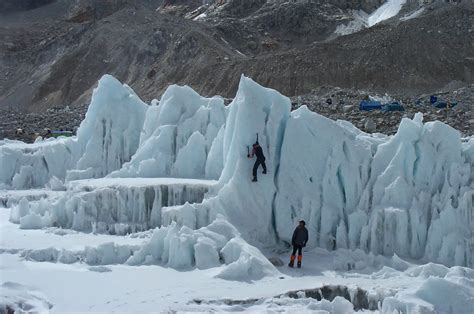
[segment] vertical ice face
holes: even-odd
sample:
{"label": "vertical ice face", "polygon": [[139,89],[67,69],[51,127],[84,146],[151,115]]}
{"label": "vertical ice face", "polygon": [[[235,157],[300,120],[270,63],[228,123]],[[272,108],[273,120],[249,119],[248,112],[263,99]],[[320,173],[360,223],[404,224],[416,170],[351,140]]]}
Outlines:
{"label": "vertical ice face", "polygon": [[[390,137],[366,134],[347,122],[329,120],[302,107],[290,114],[289,99],[242,76],[237,95],[226,109],[221,98],[203,98],[188,87],[171,86],[158,102],[147,108],[128,87],[105,75],[94,92],[90,109],[75,138],[52,140],[30,144],[6,141],[0,141],[0,185],[9,188],[28,188],[48,184],[63,189],[59,180],[103,176],[112,171],[110,177],[173,177],[219,179],[218,183],[200,204],[205,192],[188,182],[182,189],[173,186],[171,178],[159,190],[134,186],[122,187],[119,193],[114,189],[106,188],[90,191],[69,191],[67,196],[51,206],[44,202],[23,204],[13,211],[11,219],[24,227],[39,227],[55,224],[80,230],[100,230],[119,233],[177,222],[193,229],[208,225],[220,213],[242,233],[245,240],[262,245],[272,245],[278,240],[290,242],[293,229],[299,219],[306,220],[310,235],[308,245],[329,248],[358,248],[378,254],[407,256],[453,265],[473,265],[474,138],[462,139],[457,131],[439,121],[423,124],[421,113],[411,119],[403,119],[396,134]],[[265,155],[268,173],[264,175],[258,169],[258,182],[251,182],[254,159],[247,158],[247,151],[255,141],[257,133]],[[210,243],[206,240],[195,244],[203,252],[208,252]],[[199,254],[202,265],[211,263]],[[140,178],[134,183],[138,184],[146,179]]]}
{"label": "vertical ice face", "polygon": [[43,186],[54,176],[60,178],[64,178],[67,170],[73,168],[77,159],[77,144],[74,138],[63,138],[52,141],[47,141],[31,144],[27,144],[20,142],[11,142],[0,146],[0,183],[4,188],[23,189]]}
{"label": "vertical ice face", "polygon": [[[226,122],[215,137],[206,161],[205,174],[220,171],[212,168],[215,162],[224,164],[216,195],[207,199],[201,204],[190,204],[174,207],[166,211],[166,225],[174,220],[192,227],[204,226],[221,212],[240,230],[246,240],[267,245],[278,239],[290,243],[293,229],[300,219],[307,220],[310,236],[309,245],[329,248],[359,248],[379,254],[424,258],[446,264],[472,265],[472,213],[473,167],[472,140],[463,144],[457,131],[440,122],[422,124],[422,115],[416,115],[413,120],[403,119],[396,135],[391,137],[366,134],[347,122],[339,121],[335,122],[314,113],[303,107],[289,114],[289,100],[278,93],[260,86],[248,78],[242,77],[236,97],[230,105]],[[256,139],[256,132],[267,159],[268,175],[258,174],[259,182],[251,182],[253,160],[246,159],[247,149]],[[200,137],[198,146],[204,146]]]}
{"label": "vertical ice face", "polygon": [[54,175],[61,180],[96,177],[102,177],[112,171],[120,168],[124,162],[128,161],[137,149],[144,118],[147,107],[128,86],[122,84],[110,75],[104,75],[98,83],[98,87],[94,90],[91,102],[87,114],[78,131],[77,137],[54,140],[48,140],[32,144],[28,144],[17,142],[8,143],[0,146],[0,162],[2,166],[0,170],[0,184],[18,189],[37,187],[44,187]]}
{"label": "vertical ice face", "polygon": [[[460,202],[473,187],[472,174],[473,167],[469,163],[469,157],[465,154],[459,132],[438,121],[423,124],[420,115],[413,120],[403,119],[396,135],[384,144],[380,145],[374,157],[371,176],[372,207],[376,218],[372,219],[372,236],[387,242],[386,238],[391,236],[388,229],[389,224],[399,226],[393,233],[407,233],[406,246],[394,251],[400,255],[409,255],[416,258],[422,257],[449,265],[459,263],[454,255],[463,256],[462,265],[472,265],[472,256],[469,256],[466,242],[473,237],[468,230],[472,228],[472,220],[465,219],[466,213],[464,209],[465,203]],[[390,253],[380,246],[380,242],[372,239],[370,249],[375,253]],[[391,206],[399,208],[404,214],[387,216],[386,208]],[[382,222],[384,227],[378,226]],[[378,213],[384,210],[384,214]]]}
{"label": "vertical ice face", "polygon": [[[205,170],[208,156],[215,138],[225,121],[226,115],[223,99],[218,97],[206,98],[200,96],[188,86],[180,86],[172,85],[166,91],[157,105],[157,101],[148,109],[140,138],[140,146],[137,152],[130,162],[125,164],[121,169],[111,174],[112,177],[133,177],[137,176],[146,177],[156,176],[167,177],[207,178],[218,179],[222,168],[212,167],[206,175]],[[223,165],[217,161],[217,165]]]}
{"label": "vertical ice face", "polygon": [[446,264],[472,265],[472,194],[473,187],[472,172],[472,153],[469,142],[462,144],[459,132],[440,122],[422,123],[422,116],[417,114],[413,120],[403,119],[396,135],[388,138],[379,138],[355,131],[348,124],[336,123],[302,108],[293,112],[287,124],[282,150],[278,180],[278,190],[274,215],[279,239],[290,242],[292,229],[299,219],[306,219],[311,236],[309,245],[330,248],[360,248],[378,254],[408,256],[415,258],[424,258]]}
{"label": "vertical ice face", "polygon": [[70,174],[68,179],[74,179],[87,177],[92,173],[93,177],[102,177],[111,172],[120,168],[122,164],[128,161],[136,151],[138,147],[147,107],[127,85],[123,85],[110,75],[104,75],[99,82],[98,87],[94,90],[91,103],[85,118],[78,131],[78,143],[83,150],[82,155],[79,159],[75,171]]}
{"label": "vertical ice face", "polygon": [[[278,170],[280,158],[280,150],[286,123],[290,113],[290,100],[286,97],[273,90],[262,87],[248,78],[242,76],[236,97],[229,106],[229,111],[224,130],[220,131],[214,142],[211,156],[218,159],[208,159],[206,168],[211,168],[213,162],[221,162],[219,156],[222,152],[224,168],[220,177],[218,186],[220,190],[216,197],[208,199],[201,205],[196,205],[196,211],[200,213],[204,212],[208,219],[213,219],[217,213],[223,213],[244,235],[247,240],[258,242],[266,242],[271,243],[275,241],[275,234],[273,226],[272,208],[276,191],[275,180]],[[247,150],[256,140],[257,133],[265,156],[268,173],[263,175],[261,166],[258,170],[258,182],[252,182],[252,170],[255,160],[247,158]],[[220,146],[214,150],[214,145]]]}
{"label": "vertical ice face", "polygon": [[[203,201],[205,194],[216,181],[167,179],[105,179],[79,180],[68,184],[68,190],[58,198],[49,200],[43,199],[37,201],[29,202],[25,199],[21,200],[18,205],[12,208],[10,220],[15,223],[19,223],[21,228],[32,229],[54,226],[73,229],[79,231],[118,234],[123,234],[145,230],[162,225],[162,209],[166,207],[186,204],[188,202],[194,203]],[[196,224],[184,223],[194,228]],[[195,219],[196,215],[192,215],[190,219]]]}
{"label": "vertical ice face", "polygon": [[[278,180],[278,191],[275,204],[275,216],[276,228],[281,239],[290,243],[293,229],[302,218],[307,222],[311,238],[308,245],[315,246],[320,246],[331,249],[335,246],[336,231],[340,239],[338,247],[348,246],[347,231],[350,215],[357,211],[361,196],[368,179],[371,160],[371,148],[375,141],[369,137],[359,136],[331,120],[311,112],[305,106],[293,112],[287,124],[282,150]],[[364,215],[359,214],[360,219],[364,219]],[[344,244],[340,243],[344,238]]]}

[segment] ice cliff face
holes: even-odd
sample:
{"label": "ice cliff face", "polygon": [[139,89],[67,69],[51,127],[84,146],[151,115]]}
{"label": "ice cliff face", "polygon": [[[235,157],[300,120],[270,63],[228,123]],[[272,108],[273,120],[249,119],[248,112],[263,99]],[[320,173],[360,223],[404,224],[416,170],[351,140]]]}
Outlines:
{"label": "ice cliff face", "polygon": [[472,152],[468,151],[469,143],[463,144],[457,131],[440,122],[423,124],[421,114],[412,119],[403,120],[396,135],[392,137],[375,137],[360,132],[344,123],[337,123],[303,109],[293,112],[287,124],[282,150],[275,212],[276,230],[281,240],[291,241],[291,230],[287,228],[288,221],[306,220],[314,239],[311,245],[329,248],[359,248],[379,254],[396,255],[432,260],[446,264],[472,265],[472,203],[473,189]]}
{"label": "ice cliff face", "polygon": [[93,93],[91,103],[85,118],[81,125],[75,138],[64,138],[56,140],[49,140],[25,146],[22,142],[3,142],[0,148],[0,184],[6,187],[17,189],[24,189],[36,187],[43,187],[53,177],[70,180],[102,177],[114,170],[118,169],[133,156],[138,146],[147,107],[127,85],[123,85],[110,75],[105,75],[101,79]]}
{"label": "ice cliff face", "polygon": [[[99,225],[101,231],[125,230],[125,225],[142,229],[176,222],[194,230],[210,225],[220,213],[252,244],[267,246],[290,242],[293,229],[299,219],[305,219],[311,236],[308,245],[329,248],[358,248],[378,254],[396,255],[439,262],[448,265],[473,265],[474,138],[462,139],[457,131],[439,121],[423,124],[421,115],[401,121],[397,135],[366,134],[345,121],[333,121],[311,112],[304,107],[290,113],[290,99],[273,90],[262,87],[246,77],[242,77],[235,100],[226,108],[220,98],[203,98],[188,87],[171,86],[159,101],[147,108],[129,88],[106,75],[94,93],[90,110],[79,131],[77,138],[53,140],[29,145],[19,143],[2,142],[0,149],[0,182],[11,188],[43,186],[54,176],[63,179],[108,176],[111,182],[120,182],[125,177],[175,177],[219,180],[205,196],[193,197],[193,192],[177,202],[155,205],[150,195],[165,195],[154,188],[138,188],[131,186],[112,192],[103,187],[94,187],[86,193],[75,193],[71,183],[65,197],[52,207],[20,204],[12,219],[27,224],[39,217],[42,227],[54,222],[88,232]],[[268,173],[264,176],[259,168],[259,182],[251,183],[251,172],[254,161],[247,158],[247,147],[255,141],[257,132],[266,158]],[[188,182],[184,184],[188,191],[195,191],[196,186]],[[178,189],[179,196],[186,193]]]}
{"label": "ice cliff face", "polygon": [[140,139],[140,147],[130,162],[126,164],[120,169],[109,176],[114,177],[173,177],[218,179],[222,168],[222,157],[216,154],[212,157],[213,162],[207,165],[207,158],[214,140],[225,122],[226,114],[223,99],[218,97],[206,98],[200,96],[190,88],[186,86],[182,87],[173,85],[169,87],[160,100],[159,105],[155,102],[148,108]]}
{"label": "ice cliff face", "polygon": [[[273,217],[273,203],[276,191],[275,181],[279,166],[282,141],[286,122],[289,116],[291,104],[289,99],[273,90],[262,87],[246,77],[242,77],[237,94],[230,107],[222,143],[215,141],[215,145],[222,145],[224,168],[219,180],[220,190],[216,197],[205,200],[197,212],[213,218],[218,212],[223,214],[249,239],[256,242],[266,242],[271,243],[275,241],[275,231],[272,225]],[[266,157],[267,175],[261,174],[262,168],[258,170],[259,181],[255,184],[250,182],[253,164],[254,160],[247,159],[247,147],[255,142],[257,132],[259,136],[259,142]]]}

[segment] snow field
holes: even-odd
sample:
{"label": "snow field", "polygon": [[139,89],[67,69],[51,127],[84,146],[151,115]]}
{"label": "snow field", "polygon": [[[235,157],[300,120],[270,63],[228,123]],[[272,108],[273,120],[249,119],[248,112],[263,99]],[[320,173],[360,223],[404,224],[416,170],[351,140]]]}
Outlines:
{"label": "snow field", "polygon": [[[260,312],[275,311],[290,312],[353,313],[355,304],[377,309],[382,313],[390,313],[394,310],[413,313],[432,313],[441,312],[468,313],[474,298],[474,270],[456,266],[451,268],[438,264],[417,265],[396,257],[367,254],[360,250],[339,249],[335,251],[320,249],[304,250],[303,269],[276,268],[277,274],[257,280],[244,279],[240,275],[238,280],[223,280],[219,277],[231,264],[204,269],[194,266],[176,271],[166,267],[159,253],[161,246],[156,241],[165,241],[167,235],[157,235],[157,230],[137,237],[128,237],[74,233],[59,235],[47,229],[26,231],[19,229],[8,221],[9,209],[2,209],[0,247],[22,248],[15,254],[13,250],[0,254],[0,264],[2,268],[2,305],[31,304],[36,311],[51,307],[51,313],[61,313],[73,309],[77,311],[164,311],[168,310],[187,311],[241,311]],[[186,228],[173,227],[171,242],[182,236],[186,239],[181,245],[188,245],[189,237],[222,239],[221,245],[238,231],[222,218],[211,227],[194,232]],[[53,251],[59,243],[64,257],[68,254],[89,252],[78,261],[48,260],[48,251]],[[139,263],[128,267],[131,260],[124,252],[131,248],[140,261],[148,261],[148,265]],[[242,257],[243,253],[231,249],[226,256],[230,261]],[[313,294],[324,293],[329,300],[316,300]],[[286,262],[289,256],[286,252],[278,256]],[[11,239],[21,239],[25,234],[28,238],[23,242]],[[182,254],[183,250],[176,250],[172,253]],[[77,298],[78,293],[82,293],[83,298]],[[49,250],[41,249],[55,245]],[[179,261],[183,255],[177,255]],[[47,262],[37,263],[42,259]],[[365,296],[367,303],[362,302]]]}

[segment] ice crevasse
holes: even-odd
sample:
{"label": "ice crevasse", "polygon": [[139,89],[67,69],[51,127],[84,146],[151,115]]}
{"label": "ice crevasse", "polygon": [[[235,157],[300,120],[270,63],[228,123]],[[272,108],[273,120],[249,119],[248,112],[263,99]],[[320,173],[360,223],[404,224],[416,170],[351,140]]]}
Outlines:
{"label": "ice crevasse", "polygon": [[[474,137],[462,138],[458,131],[439,121],[423,123],[421,114],[402,120],[397,133],[392,136],[363,133],[347,121],[333,121],[310,111],[305,106],[290,113],[291,101],[276,91],[261,86],[250,79],[242,76],[236,96],[230,105],[225,106],[221,97],[204,98],[188,87],[170,86],[160,99],[147,106],[128,88],[110,76],[104,76],[94,92],[89,110],[75,138],[45,141],[33,144],[5,141],[0,143],[0,161],[5,164],[0,173],[0,182],[6,188],[26,188],[45,185],[54,177],[71,182],[63,200],[55,200],[55,213],[37,202],[19,204],[13,212],[16,222],[32,212],[43,218],[48,215],[41,225],[61,225],[91,231],[91,226],[119,224],[130,225],[154,219],[153,227],[170,224],[174,221],[193,230],[209,226],[221,213],[251,245],[268,246],[290,242],[293,229],[298,220],[305,219],[310,233],[309,246],[319,246],[330,249],[340,248],[361,249],[378,254],[403,256],[451,265],[473,266]],[[80,204],[92,193],[73,193],[73,180],[105,177],[111,180],[146,177],[209,179],[217,180],[199,200],[189,203],[163,203],[155,205],[149,188],[135,189],[136,195],[127,199],[121,216],[105,215],[108,205],[95,202],[97,208],[90,208],[80,213],[85,218],[78,220]],[[255,141],[257,132],[266,158],[268,173],[264,176],[259,169],[259,182],[251,183],[251,172],[254,161],[247,158],[247,147]],[[99,186],[94,192],[100,199],[106,192],[112,200],[115,194]],[[70,205],[68,215],[62,215],[61,201]],[[127,208],[133,208],[133,214],[127,212]]]}

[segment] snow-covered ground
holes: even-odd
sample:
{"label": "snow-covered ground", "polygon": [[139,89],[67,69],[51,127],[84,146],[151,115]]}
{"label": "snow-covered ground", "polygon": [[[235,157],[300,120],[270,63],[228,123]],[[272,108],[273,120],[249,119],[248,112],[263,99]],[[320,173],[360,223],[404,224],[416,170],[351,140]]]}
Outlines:
{"label": "snow-covered ground", "polygon": [[[143,233],[138,236],[115,236],[75,232],[53,228],[38,230],[22,230],[8,221],[10,209],[0,209],[0,281],[0,305],[19,303],[34,305],[35,310],[46,310],[51,306],[52,313],[83,312],[158,312],[169,310],[184,311],[271,311],[312,312],[319,310],[335,313],[351,313],[354,306],[343,298],[344,294],[355,295],[358,287],[368,293],[359,292],[360,306],[373,308],[382,303],[380,310],[389,313],[392,308],[411,313],[435,313],[470,313],[474,300],[474,271],[468,268],[456,267],[448,268],[438,264],[417,265],[395,257],[391,258],[366,254],[360,251],[312,249],[304,253],[303,269],[291,269],[286,266],[289,252],[267,252],[267,257],[280,257],[286,264],[277,268],[279,273],[256,281],[233,281],[215,278],[224,266],[202,270],[198,269],[180,271],[161,265],[131,266],[122,264],[114,264],[103,266],[91,266],[82,261],[71,264],[44,262],[37,262],[21,256],[23,251],[43,249],[50,247],[68,250],[80,250],[87,246],[94,247],[110,242],[122,245],[140,245],[149,240],[150,234]],[[332,302],[314,299],[315,289],[329,286],[325,294],[341,297]],[[295,300],[295,294],[287,293],[301,291]]]}
{"label": "snow-covered ground", "polygon": [[[335,31],[336,35],[346,35],[354,33],[366,28],[372,27],[384,21],[399,15],[402,8],[407,2],[406,0],[388,0],[373,12],[369,14],[361,10],[353,12],[351,21],[347,23],[339,25]],[[406,21],[420,16],[424,11],[424,7],[421,7],[411,12],[400,18],[400,21]]]}
{"label": "snow-covered ground", "polygon": [[[439,121],[424,123],[421,114],[402,119],[396,135],[367,134],[345,121],[332,121],[302,107],[292,112],[290,100],[276,91],[263,87],[243,75],[234,101],[226,107],[220,97],[204,98],[188,87],[172,86],[148,107],[128,86],[105,74],[94,91],[88,112],[75,137],[27,144],[0,140],[0,231],[1,306],[63,313],[69,311],[231,311],[242,310],[351,312],[355,310],[413,313],[447,312],[466,313],[471,311],[474,298],[474,227],[474,136],[462,138],[458,131]],[[306,221],[310,236],[301,271],[285,268],[294,227],[302,218]],[[266,157],[267,173],[258,172],[258,182],[251,182],[253,161],[247,154],[257,138]]]}

